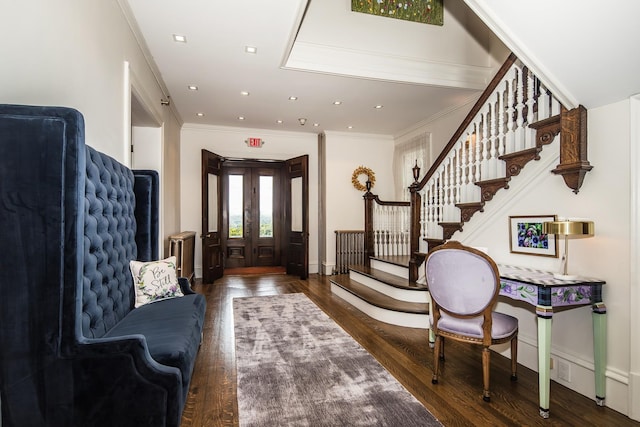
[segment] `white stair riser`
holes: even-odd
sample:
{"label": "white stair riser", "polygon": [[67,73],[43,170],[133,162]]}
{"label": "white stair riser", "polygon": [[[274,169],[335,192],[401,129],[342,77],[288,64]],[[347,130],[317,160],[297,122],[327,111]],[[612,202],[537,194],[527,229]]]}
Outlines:
{"label": "white stair riser", "polygon": [[371,268],[383,271],[397,276],[406,279],[409,277],[408,272],[408,268],[389,263],[374,259],[371,259]]}
{"label": "white stair riser", "polygon": [[350,279],[358,282],[374,290],[397,300],[402,301],[418,303],[429,303],[429,295],[427,290],[412,290],[400,289],[377,280],[352,270],[350,270],[349,275]]}
{"label": "white stair riser", "polygon": [[353,306],[372,318],[380,321],[398,326],[425,329],[429,329],[429,316],[426,314],[406,313],[389,310],[375,306],[361,299],[337,285],[332,283],[331,288],[333,294],[341,298]]}

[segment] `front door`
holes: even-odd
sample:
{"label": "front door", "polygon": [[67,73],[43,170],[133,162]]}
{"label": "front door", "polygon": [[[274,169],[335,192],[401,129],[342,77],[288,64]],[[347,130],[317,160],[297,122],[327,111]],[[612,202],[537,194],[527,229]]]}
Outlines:
{"label": "front door", "polygon": [[285,182],[284,186],[285,196],[285,220],[284,227],[287,236],[286,243],[286,266],[287,274],[295,275],[303,279],[308,278],[309,250],[309,218],[308,207],[309,203],[308,155],[290,159],[285,162]]}
{"label": "front door", "polygon": [[258,266],[281,266],[280,249],[283,210],[280,192],[281,163],[268,163],[230,160],[226,162],[223,169],[223,183],[225,195],[223,210],[223,224],[225,244],[225,268],[238,268]]}
{"label": "front door", "polygon": [[202,255],[203,283],[208,284],[223,276],[222,241],[222,215],[220,214],[223,189],[221,180],[222,176],[222,170],[223,158],[216,154],[202,148],[201,161],[202,185],[201,189],[202,195]]}

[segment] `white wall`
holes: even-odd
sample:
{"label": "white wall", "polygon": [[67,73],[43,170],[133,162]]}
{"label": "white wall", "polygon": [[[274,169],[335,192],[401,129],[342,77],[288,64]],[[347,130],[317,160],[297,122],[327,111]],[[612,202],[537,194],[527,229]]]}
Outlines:
{"label": "white wall", "polygon": [[[186,208],[181,211],[181,226],[184,231],[196,231],[199,237],[201,233],[201,152],[203,148],[222,156],[236,158],[284,160],[303,155],[309,155],[309,273],[318,273],[318,158],[317,135],[310,133],[280,132],[256,129],[207,126],[184,124],[181,134],[180,157],[181,180],[180,185],[180,204]],[[202,251],[201,238],[196,240],[195,268],[197,277],[202,277]],[[261,137],[265,142],[262,148],[249,148],[244,141],[250,137]]]}
{"label": "white wall", "polygon": [[[125,65],[128,61],[131,75],[135,76],[136,86],[148,99],[157,100],[154,106],[157,117],[172,124],[165,128],[163,139],[165,150],[178,144],[179,121],[171,109],[158,105],[163,94],[116,0],[93,2],[81,0],[59,0],[54,2],[41,0],[27,0],[16,2],[3,1],[0,19],[0,55],[2,62],[0,69],[0,103],[65,106],[75,108],[84,115],[87,144],[129,165],[127,135],[129,124],[125,116],[129,102],[130,84]],[[166,181],[179,181],[178,168],[171,168],[163,173]],[[174,218],[165,215],[165,230],[177,229]],[[179,210],[179,205],[174,204],[171,209]],[[171,198],[165,198],[165,202],[171,202]]]}
{"label": "white wall", "polygon": [[[475,103],[478,97],[474,97],[458,107],[450,111],[444,112],[428,119],[420,123],[408,130],[400,134],[395,136],[395,145],[401,144],[420,134],[427,133],[431,135],[430,157],[431,161],[435,160],[445,146],[463,121]],[[428,167],[421,171],[421,177],[427,172]]]}
{"label": "white wall", "polygon": [[[522,174],[512,179],[509,190],[501,190],[485,207],[485,213],[476,213],[462,233],[457,233],[452,237],[469,245],[487,247],[491,256],[499,263],[522,266],[559,272],[560,259],[513,254],[509,250],[508,216],[513,215],[541,215],[556,214],[561,217],[587,218],[595,221],[595,238],[570,240],[570,273],[605,279],[603,299],[607,307],[607,388],[606,405],[627,415],[629,408],[628,401],[629,359],[637,356],[632,354],[629,347],[630,287],[630,227],[630,177],[629,158],[630,148],[629,101],[623,101],[588,111],[588,157],[593,169],[586,176],[579,194],[575,195],[564,183],[562,177],[549,173],[559,162],[559,137],[550,145],[544,147],[541,160],[528,164]],[[571,365],[571,383],[559,382],[591,398],[595,396],[593,369],[593,345],[591,307],[583,307],[554,314],[551,357],[567,360]],[[535,315],[529,309],[519,308],[501,302],[497,308],[520,318],[519,348],[518,361],[537,371],[537,327]],[[529,171],[538,169],[538,176],[532,177]],[[630,302],[635,308],[640,301]],[[557,374],[552,370],[552,378],[557,379]]]}
{"label": "white wall", "polygon": [[640,301],[640,182],[639,178],[640,174],[640,95],[635,95],[630,98],[630,178],[631,183],[630,200],[630,290],[628,302],[630,308],[629,335],[630,348],[629,399],[629,417],[635,420],[640,420],[640,356],[640,336],[638,332],[640,328],[640,312],[637,308]]}
{"label": "white wall", "polygon": [[[389,136],[343,133],[338,132],[325,132],[325,156],[324,163],[326,167],[325,176],[326,186],[323,190],[325,194],[326,204],[325,216],[326,222],[325,235],[326,243],[325,254],[322,260],[324,274],[331,274],[335,263],[335,230],[364,230],[364,201],[362,197],[364,193],[354,188],[351,183],[352,174],[357,167],[362,166],[372,169],[375,174],[376,180],[375,185],[371,191],[383,200],[394,200],[394,185],[392,172],[393,154],[393,138]],[[361,176],[360,180],[363,184],[366,180]]]}
{"label": "white wall", "polygon": [[162,215],[164,237],[163,241],[164,253],[164,257],[168,256],[169,236],[183,231],[181,221],[182,214],[193,209],[189,206],[181,205],[181,187],[182,173],[180,159],[180,140],[181,124],[174,116],[166,115],[163,127],[164,134],[163,141],[162,172],[163,181],[162,185],[163,191],[161,199],[163,203],[161,217]]}

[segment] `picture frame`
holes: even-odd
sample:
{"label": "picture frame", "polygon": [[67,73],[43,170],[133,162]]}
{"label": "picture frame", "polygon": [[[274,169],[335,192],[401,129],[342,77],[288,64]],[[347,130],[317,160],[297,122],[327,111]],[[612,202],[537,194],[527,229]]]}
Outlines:
{"label": "picture frame", "polygon": [[542,233],[542,224],[545,222],[557,221],[557,215],[530,215],[526,216],[509,216],[510,253],[515,253],[539,256],[558,257],[558,243],[553,234],[549,235]]}
{"label": "picture frame", "polygon": [[419,23],[443,26],[443,21],[444,9],[443,0],[414,0],[410,1],[392,0],[351,0],[351,11],[356,12],[410,21]]}

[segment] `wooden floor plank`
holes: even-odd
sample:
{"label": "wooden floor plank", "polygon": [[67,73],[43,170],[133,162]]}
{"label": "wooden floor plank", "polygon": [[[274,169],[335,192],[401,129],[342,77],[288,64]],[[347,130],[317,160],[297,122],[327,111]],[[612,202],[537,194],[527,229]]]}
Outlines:
{"label": "wooden floor plank", "polygon": [[262,276],[226,276],[212,284],[196,284],[194,288],[206,296],[208,305],[204,329],[204,339],[197,358],[192,381],[182,420],[182,427],[238,426],[232,298],[303,292],[366,349],[446,426],[630,426],[640,426],[629,418],[606,407],[598,407],[594,401],[551,381],[551,419],[544,420],[538,414],[538,380],[535,372],[521,365],[518,366],[519,381],[510,382],[510,361],[499,354],[491,352],[491,403],[482,401],[481,354],[478,347],[450,341],[446,343],[446,359],[442,364],[442,371],[437,386],[431,383],[433,355],[427,339],[427,331],[390,325],[370,318],[330,292],[329,276],[312,275],[306,281],[287,275],[266,275]]}

